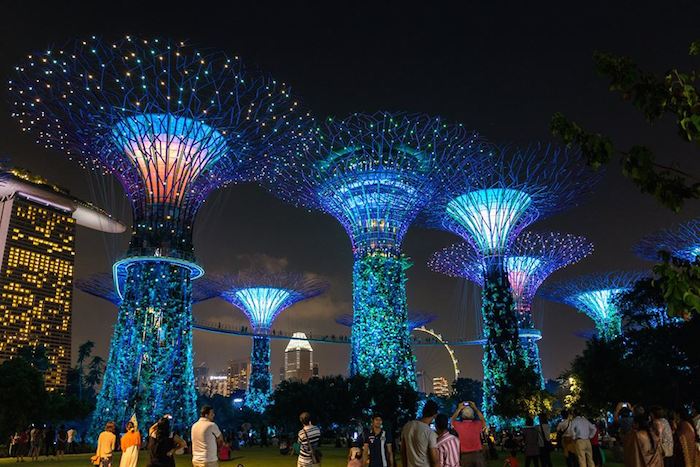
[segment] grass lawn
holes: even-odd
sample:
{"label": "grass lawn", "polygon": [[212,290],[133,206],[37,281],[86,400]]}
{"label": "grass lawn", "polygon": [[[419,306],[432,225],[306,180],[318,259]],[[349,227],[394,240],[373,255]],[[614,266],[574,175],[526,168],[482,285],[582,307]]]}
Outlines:
{"label": "grass lawn", "polygon": [[[277,450],[272,448],[246,448],[234,453],[234,460],[220,462],[221,467],[236,467],[240,464],[246,467],[296,467],[296,457],[290,456],[281,456]],[[46,459],[42,456],[38,462],[31,462],[27,461],[18,465],[27,466],[54,465],[64,467],[90,467],[89,454],[68,455],[59,461],[52,458]],[[322,448],[324,456],[323,467],[346,467],[346,460],[347,450],[327,447]],[[552,456],[554,467],[565,467],[564,460],[560,452],[555,452]],[[191,465],[189,456],[180,456],[175,458],[177,466],[185,467]],[[139,462],[139,467],[145,467],[148,460],[148,451],[141,451]],[[14,458],[2,458],[0,462],[0,466],[6,467],[12,465],[17,465]],[[504,456],[501,452],[501,460],[489,461],[488,467],[502,467]],[[118,467],[120,454],[116,453],[112,467]],[[622,465],[608,462],[605,467],[616,467]],[[524,467],[524,458],[520,457],[520,465]]]}

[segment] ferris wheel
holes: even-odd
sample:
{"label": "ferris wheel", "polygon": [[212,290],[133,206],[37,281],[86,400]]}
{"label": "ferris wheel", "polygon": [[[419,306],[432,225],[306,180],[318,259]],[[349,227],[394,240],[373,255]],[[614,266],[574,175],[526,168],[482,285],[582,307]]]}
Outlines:
{"label": "ferris wheel", "polygon": [[[425,326],[420,326],[412,329],[412,332],[426,334],[435,341],[443,347],[447,352],[451,360],[453,368],[454,376],[454,380],[458,380],[460,372],[458,365],[458,361],[453,350],[445,339],[443,339],[442,335],[436,332],[435,330],[426,328]],[[414,342],[414,345],[418,346],[429,345],[435,345],[432,343],[423,343],[419,342]]]}

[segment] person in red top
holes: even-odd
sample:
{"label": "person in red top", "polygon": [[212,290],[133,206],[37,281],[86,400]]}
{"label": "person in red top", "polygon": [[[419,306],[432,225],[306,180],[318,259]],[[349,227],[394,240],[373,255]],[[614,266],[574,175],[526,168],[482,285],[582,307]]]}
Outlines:
{"label": "person in red top", "polygon": [[481,434],[486,428],[486,423],[483,415],[474,402],[468,401],[469,402],[459,404],[451,419],[452,426],[459,436],[460,446],[460,463],[461,467],[486,467],[485,461],[482,450]]}

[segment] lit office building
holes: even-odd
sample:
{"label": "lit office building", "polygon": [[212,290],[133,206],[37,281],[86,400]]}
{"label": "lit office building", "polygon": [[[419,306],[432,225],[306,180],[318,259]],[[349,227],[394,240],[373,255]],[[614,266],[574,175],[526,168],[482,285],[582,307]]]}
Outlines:
{"label": "lit office building", "polygon": [[442,377],[434,377],[433,380],[433,394],[439,397],[449,397],[451,392],[450,386],[446,378]]}
{"label": "lit office building", "polygon": [[45,385],[48,390],[64,390],[67,383],[67,373],[71,364],[71,321],[76,225],[111,233],[123,232],[125,227],[97,208],[70,195],[68,191],[50,184],[44,180],[21,169],[11,169],[3,173],[8,178],[0,183],[0,334],[4,337],[0,341],[0,362],[15,357],[23,347],[44,345],[50,368],[45,372]]}
{"label": "lit office building", "polygon": [[285,380],[304,382],[308,381],[313,376],[313,349],[307,339],[305,333],[301,332],[295,332],[285,350]]}
{"label": "lit office building", "polygon": [[229,364],[227,376],[228,376],[228,389],[231,393],[237,390],[247,390],[248,386],[248,382],[251,370],[251,364],[250,360],[231,360]]}

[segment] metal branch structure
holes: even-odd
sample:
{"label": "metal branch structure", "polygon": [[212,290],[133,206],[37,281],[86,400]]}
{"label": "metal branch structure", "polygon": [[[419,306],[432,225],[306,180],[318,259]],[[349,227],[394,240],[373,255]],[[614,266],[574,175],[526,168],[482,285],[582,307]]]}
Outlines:
{"label": "metal branch structure", "polygon": [[[436,315],[428,313],[414,312],[409,311],[406,323],[410,333],[417,328],[423,327],[428,324],[432,323],[436,319]],[[338,324],[351,328],[353,324],[353,316],[349,314],[344,314],[337,317],[334,321]]]}
{"label": "metal branch structure", "polygon": [[[108,273],[98,273],[82,278],[76,278],[73,285],[78,289],[88,294],[105,300],[119,307],[122,301],[122,299],[117,290],[112,274]],[[206,278],[201,278],[194,282],[192,286],[192,303],[196,304],[219,296],[218,284]]]}
{"label": "metal branch structure", "polygon": [[648,273],[632,271],[616,271],[612,272],[588,275],[571,280],[550,285],[543,289],[540,295],[546,299],[563,303],[568,305],[587,315],[595,324],[599,338],[603,340],[612,340],[622,334],[622,318],[613,299],[622,292],[630,290],[637,281],[648,277]]}
{"label": "metal branch structure", "polygon": [[275,319],[281,312],[297,303],[321,295],[328,287],[328,282],[302,274],[289,272],[273,272],[261,270],[251,270],[242,272],[234,276],[220,279],[221,297],[241,310],[249,319],[254,333],[251,356],[251,370],[245,404],[256,412],[262,413],[269,404],[272,391],[272,376],[270,372],[270,339],[267,335]]}
{"label": "metal branch structure", "polygon": [[481,164],[473,164],[464,171],[464,175],[445,184],[436,198],[425,211],[425,222],[430,226],[455,233],[476,248],[483,264],[482,312],[486,342],[484,349],[484,398],[486,412],[493,424],[498,425],[502,422],[490,415],[497,394],[508,392],[509,384],[505,375],[524,366],[524,357],[519,340],[517,315],[505,262],[507,251],[521,231],[537,220],[575,205],[577,197],[592,189],[596,176],[587,168],[579,152],[545,145],[534,145],[522,148],[513,146],[493,147],[486,151]]}
{"label": "metal branch structure", "polygon": [[481,143],[477,136],[458,125],[448,125],[439,118],[403,113],[378,112],[374,114],[354,114],[343,120],[328,120],[308,133],[308,138],[277,153],[269,175],[268,184],[275,195],[296,205],[323,211],[333,216],[343,225],[351,240],[354,255],[352,351],[349,373],[367,375],[379,372],[390,379],[415,385],[415,372],[407,325],[406,292],[405,287],[408,262],[401,252],[401,245],[404,235],[420,211],[430,202],[441,184],[461,174],[464,166],[481,151]]}
{"label": "metal branch structure", "polygon": [[[507,252],[504,261],[517,314],[520,342],[527,356],[527,362],[539,375],[541,383],[544,384],[537,342],[540,331],[534,329],[531,306],[537,291],[544,281],[555,271],[577,262],[593,252],[593,245],[585,237],[555,232],[542,233],[527,231],[517,237]],[[433,254],[428,261],[429,269],[449,276],[466,278],[482,287],[484,286],[484,263],[480,253],[466,242],[459,242]]]}
{"label": "metal branch structure", "polygon": [[139,420],[152,421],[170,412],[180,432],[196,420],[191,324],[192,281],[204,273],[195,261],[192,237],[193,224],[199,208],[212,191],[231,182],[253,178],[259,160],[293,134],[306,119],[287,86],[243,66],[239,58],[212,51],[197,50],[179,41],[127,37],[112,43],[94,37],[28,56],[17,68],[9,84],[13,118],[45,148],[60,151],[85,168],[118,178],[131,205],[133,216],[132,238],[126,256],[114,265],[115,283],[121,302],[117,326],[113,335],[107,369],[93,420],[93,433],[98,433],[109,419],[121,426],[135,413]]}
{"label": "metal branch structure", "polygon": [[660,257],[659,252],[666,252],[672,257],[691,262],[695,262],[700,254],[700,219],[694,219],[687,222],[677,225],[672,228],[659,231],[648,235],[641,239],[634,248],[634,252],[639,256],[650,261],[659,261]]}

